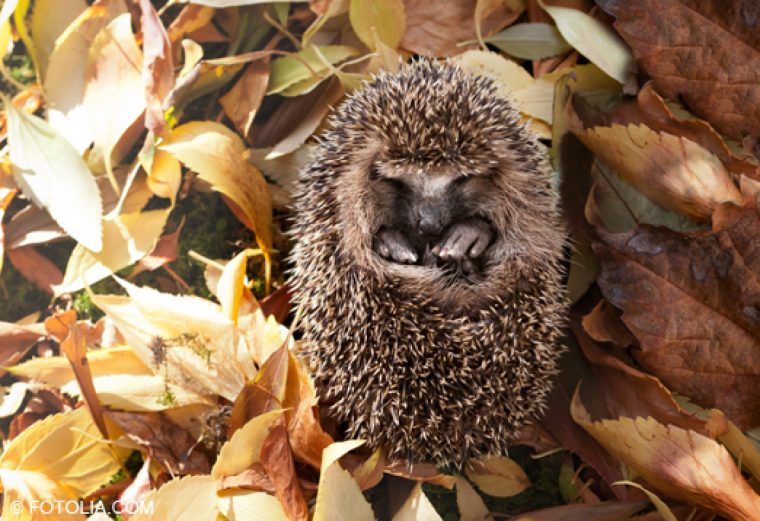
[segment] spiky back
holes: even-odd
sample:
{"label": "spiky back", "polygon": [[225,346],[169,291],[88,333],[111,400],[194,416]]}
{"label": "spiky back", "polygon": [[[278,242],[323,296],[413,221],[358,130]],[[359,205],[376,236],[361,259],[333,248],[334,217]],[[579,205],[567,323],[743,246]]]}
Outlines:
{"label": "spiky back", "polygon": [[[418,462],[461,465],[467,458],[485,453],[504,454],[508,443],[530,416],[541,413],[559,351],[555,344],[564,318],[565,301],[559,264],[564,238],[547,164],[539,145],[518,122],[518,113],[495,90],[491,80],[466,74],[458,66],[423,60],[403,67],[398,73],[381,75],[347,100],[332,119],[332,129],[324,134],[312,165],[303,172],[297,201],[292,281],[296,302],[302,306],[305,350],[314,364],[318,391],[337,419],[348,421],[350,434],[389,448],[391,457]],[[455,165],[475,171],[505,168],[499,191],[485,210],[496,229],[498,262],[490,268],[484,282],[476,288],[478,307],[459,314],[441,306],[441,289],[424,276],[419,282],[394,277],[371,252],[371,216],[365,210],[362,163],[367,154],[383,154],[384,160],[427,165]]]}

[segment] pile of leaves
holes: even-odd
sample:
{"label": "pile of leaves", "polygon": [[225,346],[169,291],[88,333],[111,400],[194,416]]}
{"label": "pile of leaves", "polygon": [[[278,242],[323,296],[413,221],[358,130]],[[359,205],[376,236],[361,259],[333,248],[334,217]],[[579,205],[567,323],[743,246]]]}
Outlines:
{"label": "pile of leaves", "polygon": [[[760,216],[758,212],[760,133],[760,6],[756,1],[718,2],[582,0],[319,0],[274,3],[253,0],[5,0],[0,12],[4,111],[0,115],[0,288],[6,305],[31,291],[45,296],[35,310],[8,304],[0,329],[2,455],[0,461],[4,520],[244,520],[484,519],[511,516],[527,520],[751,520],[760,518],[760,356]],[[308,370],[298,358],[297,312],[290,310],[282,265],[289,246],[284,234],[294,183],[332,106],[378,71],[394,69],[417,54],[452,59],[471,72],[491,76],[522,113],[525,123],[548,146],[562,194],[569,234],[568,291],[572,304],[562,369],[546,415],[527,426],[511,458],[495,455],[471,462],[462,473],[386,460],[384,449],[369,450],[322,416]],[[209,206],[228,213],[233,224],[208,228],[206,244],[186,222],[215,222]],[[525,469],[550,465],[558,467],[548,488],[533,483]],[[189,240],[209,249],[191,251]]]}

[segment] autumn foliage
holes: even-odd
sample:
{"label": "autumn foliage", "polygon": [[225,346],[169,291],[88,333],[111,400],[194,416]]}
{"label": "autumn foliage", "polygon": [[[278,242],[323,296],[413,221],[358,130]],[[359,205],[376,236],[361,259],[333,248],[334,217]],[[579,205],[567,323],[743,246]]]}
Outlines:
{"label": "autumn foliage", "polygon": [[[0,50],[3,54],[0,124],[0,289],[10,302],[6,284],[42,290],[51,300],[30,316],[0,316],[1,422],[4,447],[0,459],[3,520],[129,520],[133,521],[442,519],[605,520],[760,520],[760,214],[756,203],[760,187],[760,4],[754,1],[490,0],[316,0],[272,3],[258,0],[5,0],[0,11]],[[567,288],[572,305],[562,368],[546,414],[529,425],[515,445],[527,447],[540,466],[552,458],[560,462],[543,509],[506,498],[526,498],[537,486],[516,460],[498,454],[470,462],[461,472],[386,460],[386,452],[349,439],[325,416],[299,351],[297,310],[289,309],[285,266],[287,221],[295,180],[333,106],[377,71],[394,69],[417,54],[450,59],[472,73],[490,75],[548,149],[562,196],[570,239]],[[202,195],[224,204],[246,238],[224,259],[182,247],[192,230],[187,203]],[[186,280],[172,267],[182,260],[203,267],[204,280]],[[98,308],[94,319],[78,305],[83,299]],[[119,505],[150,507],[132,512],[119,510]]]}

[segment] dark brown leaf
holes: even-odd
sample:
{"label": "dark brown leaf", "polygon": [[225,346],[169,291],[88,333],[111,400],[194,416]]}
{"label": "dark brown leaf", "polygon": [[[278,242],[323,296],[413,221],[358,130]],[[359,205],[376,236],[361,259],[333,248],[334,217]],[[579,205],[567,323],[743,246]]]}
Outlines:
{"label": "dark brown leaf", "polygon": [[293,460],[293,456],[288,439],[288,432],[285,425],[279,425],[272,428],[263,443],[261,450],[261,462],[275,489],[275,493],[289,519],[295,521],[307,521],[309,514],[309,510],[300,487]]}
{"label": "dark brown leaf", "polygon": [[8,259],[15,268],[29,281],[46,293],[53,296],[54,292],[53,287],[59,285],[63,280],[63,274],[55,264],[45,256],[41,254],[32,246],[25,247],[8,250]]}
{"label": "dark brown leaf", "polygon": [[606,298],[623,311],[622,320],[639,341],[641,348],[635,351],[636,359],[670,388],[691,398],[703,406],[720,408],[741,428],[760,425],[760,280],[760,257],[757,242],[760,231],[760,217],[756,209],[724,205],[715,212],[712,232],[682,235],[666,229],[643,226],[630,233],[620,234],[601,233],[602,242],[596,244],[595,249],[603,265],[598,282]]}

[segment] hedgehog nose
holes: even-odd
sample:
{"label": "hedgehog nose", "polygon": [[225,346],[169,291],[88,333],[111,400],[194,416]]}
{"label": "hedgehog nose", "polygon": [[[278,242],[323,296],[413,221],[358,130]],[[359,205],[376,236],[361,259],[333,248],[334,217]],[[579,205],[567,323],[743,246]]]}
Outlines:
{"label": "hedgehog nose", "polygon": [[443,228],[442,215],[440,211],[433,206],[426,206],[419,209],[417,227],[422,234],[429,235],[439,235]]}

